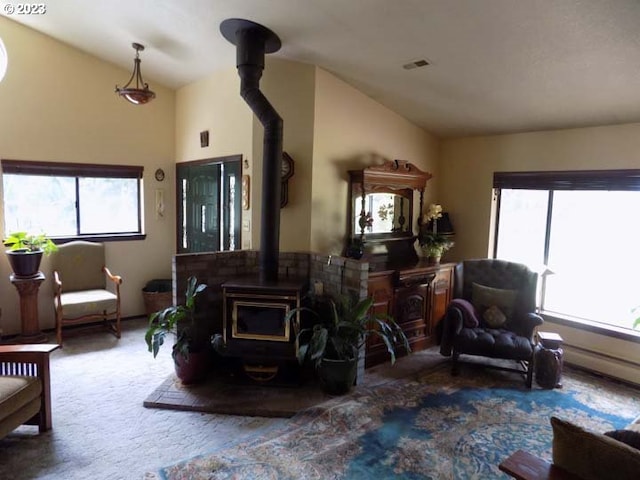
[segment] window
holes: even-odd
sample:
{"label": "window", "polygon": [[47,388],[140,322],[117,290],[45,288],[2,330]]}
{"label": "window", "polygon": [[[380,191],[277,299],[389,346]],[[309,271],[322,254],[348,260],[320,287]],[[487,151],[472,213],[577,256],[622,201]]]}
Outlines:
{"label": "window", "polygon": [[17,231],[42,232],[53,238],[65,239],[76,238],[104,240],[142,236],[141,203],[141,182],[144,167],[78,164],[49,162],[34,162],[3,160],[4,232]]}
{"label": "window", "polygon": [[615,170],[611,171],[547,172],[498,172],[494,174],[494,187],[498,204],[495,257],[524,263],[541,274],[539,301],[541,310],[546,313],[615,330],[632,330],[634,321],[640,314],[640,282],[636,273],[640,270],[640,249],[637,244],[640,237],[640,223],[636,220],[640,207],[640,170]]}

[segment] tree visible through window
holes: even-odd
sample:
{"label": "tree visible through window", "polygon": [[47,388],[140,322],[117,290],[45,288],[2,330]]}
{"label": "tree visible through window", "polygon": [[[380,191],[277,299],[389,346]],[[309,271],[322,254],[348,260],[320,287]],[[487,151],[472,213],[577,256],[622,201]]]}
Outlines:
{"label": "tree visible through window", "polygon": [[3,160],[4,233],[15,231],[41,232],[55,238],[80,238],[137,235],[142,234],[142,228],[140,200],[142,167],[11,161]]}

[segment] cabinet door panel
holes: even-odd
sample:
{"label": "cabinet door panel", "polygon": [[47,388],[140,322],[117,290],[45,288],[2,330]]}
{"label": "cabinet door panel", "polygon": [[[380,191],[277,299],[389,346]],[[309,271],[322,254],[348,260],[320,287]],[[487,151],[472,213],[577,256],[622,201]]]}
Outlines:
{"label": "cabinet door panel", "polygon": [[430,310],[430,317],[431,333],[438,333],[438,327],[442,319],[451,300],[452,291],[453,271],[453,267],[442,267],[437,273],[432,283]]}

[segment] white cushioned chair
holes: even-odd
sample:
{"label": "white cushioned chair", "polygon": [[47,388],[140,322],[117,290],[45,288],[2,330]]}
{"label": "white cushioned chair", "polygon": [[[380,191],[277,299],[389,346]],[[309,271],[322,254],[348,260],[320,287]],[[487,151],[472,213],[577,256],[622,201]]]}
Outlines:
{"label": "white cushioned chair", "polygon": [[[102,320],[107,328],[119,339],[121,335],[120,288],[122,281],[121,276],[113,275],[105,265],[104,244],[84,241],[73,241],[59,246],[58,251],[52,255],[52,264],[55,296],[54,303],[56,318],[56,326],[57,342],[62,346],[62,330],[64,326],[75,325],[94,322]],[[111,289],[107,289],[107,279],[111,285]]]}

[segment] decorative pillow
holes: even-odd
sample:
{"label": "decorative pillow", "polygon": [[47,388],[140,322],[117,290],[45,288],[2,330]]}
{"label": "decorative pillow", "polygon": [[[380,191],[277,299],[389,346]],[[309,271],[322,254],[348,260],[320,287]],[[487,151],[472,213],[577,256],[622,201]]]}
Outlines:
{"label": "decorative pillow", "polygon": [[494,288],[479,284],[473,282],[472,287],[472,303],[480,315],[484,317],[485,310],[493,306],[498,307],[508,320],[511,316],[513,312],[518,293],[518,290],[511,290]]}
{"label": "decorative pillow", "polygon": [[507,318],[503,312],[495,305],[493,305],[485,310],[483,315],[483,319],[488,326],[495,329],[499,328],[505,324]]}
{"label": "decorative pillow", "polygon": [[602,434],[591,432],[571,423],[551,416],[551,423],[553,431],[552,456],[554,464],[586,480],[612,479],[621,480],[637,480],[640,469],[640,451]]}
{"label": "decorative pillow", "polygon": [[640,432],[638,431],[624,429],[616,430],[606,432],[603,434],[612,438],[628,445],[639,450],[640,450]]}

